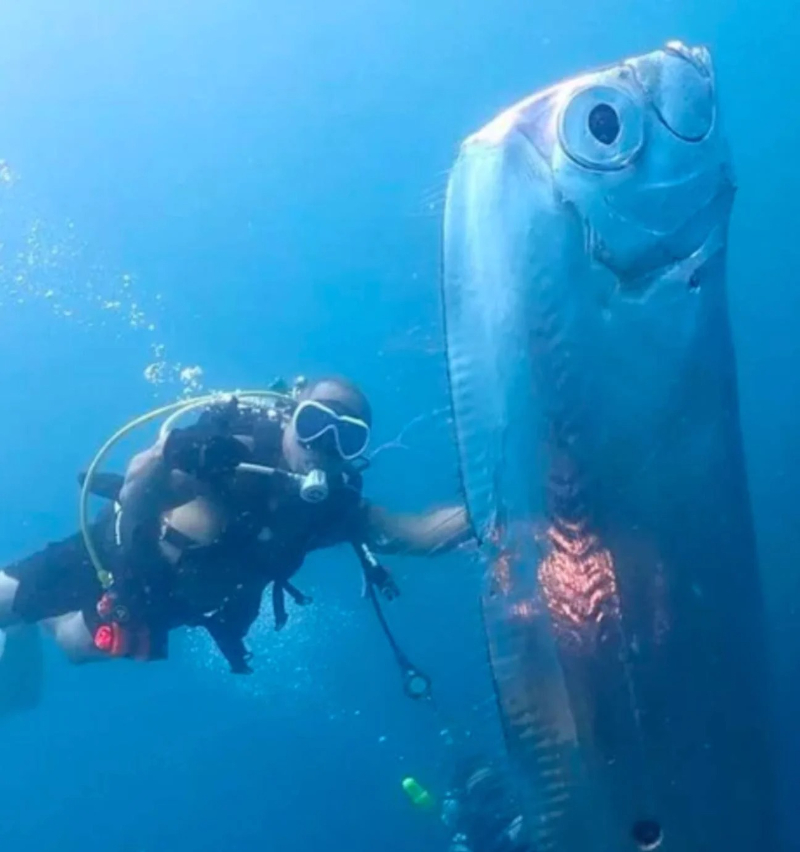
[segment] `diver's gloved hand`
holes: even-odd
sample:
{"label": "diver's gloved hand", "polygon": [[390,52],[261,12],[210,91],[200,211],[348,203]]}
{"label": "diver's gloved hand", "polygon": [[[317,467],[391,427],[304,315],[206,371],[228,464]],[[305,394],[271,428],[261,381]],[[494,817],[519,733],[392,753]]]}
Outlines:
{"label": "diver's gloved hand", "polygon": [[213,479],[232,473],[239,464],[248,460],[252,454],[243,443],[232,436],[224,435],[216,435],[200,438],[190,429],[174,429],[168,435],[162,452],[165,462],[169,467],[177,469],[206,480]]}

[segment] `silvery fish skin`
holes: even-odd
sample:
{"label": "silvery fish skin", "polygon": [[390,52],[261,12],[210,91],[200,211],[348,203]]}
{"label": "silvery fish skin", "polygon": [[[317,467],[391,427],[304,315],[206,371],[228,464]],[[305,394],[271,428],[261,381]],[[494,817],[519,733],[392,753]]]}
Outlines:
{"label": "silvery fish skin", "polygon": [[443,289],[448,363],[462,478],[469,514],[491,567],[483,600],[484,621],[510,756],[517,772],[527,831],[538,850],[605,852],[657,848],[686,852],[777,850],[774,813],[765,624],[740,433],[735,367],[725,288],[727,228],[735,189],[727,144],[720,126],[712,65],[707,50],[670,42],[665,48],[554,86],[513,106],[464,142],[450,178],[446,203]]}

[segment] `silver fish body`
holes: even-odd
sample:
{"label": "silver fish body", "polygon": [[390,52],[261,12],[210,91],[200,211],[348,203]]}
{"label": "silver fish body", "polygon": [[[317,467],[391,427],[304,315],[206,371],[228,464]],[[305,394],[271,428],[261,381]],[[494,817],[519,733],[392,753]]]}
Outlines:
{"label": "silver fish body", "polygon": [[660,848],[677,852],[773,852],[778,846],[774,807],[765,625],[739,423],[735,363],[726,301],[725,254],[735,182],[720,121],[709,53],[673,42],[663,49],[560,84],[516,104],[464,142],[450,178],[445,215],[443,292],[448,363],[462,478],[469,514],[490,565],[482,608],[509,753],[518,774],[527,830],[538,850],[597,852]]}

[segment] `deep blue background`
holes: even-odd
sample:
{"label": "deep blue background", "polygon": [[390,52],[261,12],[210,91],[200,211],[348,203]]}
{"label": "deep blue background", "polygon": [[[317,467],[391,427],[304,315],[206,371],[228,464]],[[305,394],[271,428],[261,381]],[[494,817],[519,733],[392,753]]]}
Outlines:
{"label": "deep blue background", "polygon": [[[675,0],[434,0],[424,3],[363,0],[122,1],[32,0],[4,7],[0,20],[0,148],[13,180],[0,185],[0,388],[3,399],[0,560],[12,559],[76,528],[76,473],[113,428],[182,390],[172,373],[159,385],[142,375],[162,345],[168,365],[202,365],[205,387],[262,386],[278,373],[334,371],[352,374],[374,396],[380,439],[390,439],[411,418],[443,407],[445,388],[438,320],[439,213],[447,169],[461,138],[518,97],[571,73],[655,47],[669,38],[708,42],[714,52],[741,185],[734,221],[730,280],[750,470],[775,641],[781,707],[790,721],[800,707],[794,689],[800,527],[795,482],[800,416],[796,210],[800,124],[792,97],[800,69],[794,4]],[[478,570],[464,557],[395,565],[405,593],[390,614],[412,652],[436,677],[443,716],[403,701],[387,651],[359,593],[358,572],[346,553],[314,558],[300,579],[318,601],[274,638],[267,623],[258,632],[259,672],[245,683],[229,676],[198,637],[170,665],[72,670],[52,654],[44,707],[2,726],[0,841],[24,852],[79,852],[99,845],[114,852],[235,848],[435,849],[444,839],[435,820],[410,810],[398,786],[404,772],[413,772],[438,792],[446,781],[450,751],[440,730],[449,725],[491,749],[498,745],[477,611]],[[454,498],[456,481],[445,418],[435,413],[409,434],[411,450],[387,452],[376,465],[369,492],[393,507],[408,508]],[[798,745],[787,724],[785,752],[793,764]]]}

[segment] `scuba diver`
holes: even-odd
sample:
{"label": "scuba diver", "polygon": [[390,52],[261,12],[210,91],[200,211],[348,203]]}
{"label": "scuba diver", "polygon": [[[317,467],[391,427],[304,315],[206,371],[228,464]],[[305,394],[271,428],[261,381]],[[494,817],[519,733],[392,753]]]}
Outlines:
{"label": "scuba diver", "polygon": [[451,788],[446,795],[442,807],[442,820],[452,833],[448,852],[533,852],[533,848],[525,836],[522,815],[515,803],[510,780],[488,761],[478,758],[471,758],[463,761],[454,774]]}
{"label": "scuba diver", "polygon": [[277,630],[287,622],[285,595],[302,605],[311,602],[291,581],[309,552],[345,542],[353,548],[363,571],[365,583],[398,660],[404,661],[381,615],[377,594],[390,599],[399,592],[391,576],[373,554],[391,553],[427,556],[444,552],[472,539],[464,508],[442,508],[420,515],[392,515],[362,497],[362,478],[372,423],[371,406],[362,392],[345,378],[323,378],[309,385],[299,379],[292,391],[284,385],[262,395],[271,397],[270,405],[244,394],[205,404],[196,424],[162,430],[157,443],[132,458],[124,475],[94,472],[94,464],[82,481],[84,489],[109,501],[100,514],[79,533],[0,570],[0,625],[6,645],[0,665],[0,683],[6,657],[26,658],[13,649],[31,641],[23,625],[44,624],[73,663],[118,657],[153,661],[168,657],[168,635],[174,628],[205,627],[235,674],[252,672],[244,639],[260,611],[262,596],[269,585]]}

